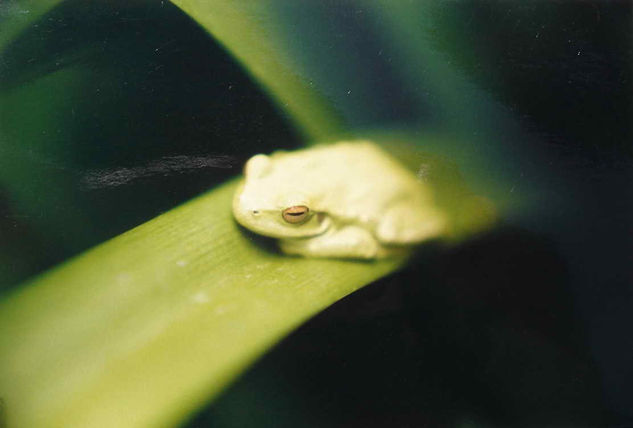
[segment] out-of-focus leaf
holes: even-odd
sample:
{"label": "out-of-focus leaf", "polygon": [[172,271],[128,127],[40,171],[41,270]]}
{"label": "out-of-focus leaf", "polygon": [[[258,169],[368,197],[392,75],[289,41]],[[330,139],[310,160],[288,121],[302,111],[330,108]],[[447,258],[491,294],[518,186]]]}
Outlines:
{"label": "out-of-focus leaf", "polygon": [[195,0],[177,0],[172,1],[198,22],[228,49],[259,82],[263,85],[282,107],[290,113],[298,124],[309,137],[317,139],[330,136],[343,131],[342,125],[334,110],[309,82],[303,80],[297,72],[297,67],[293,60],[282,47],[288,41],[283,39],[275,29],[275,21],[269,1],[249,2],[236,2],[224,0],[210,2]]}
{"label": "out-of-focus leaf", "polygon": [[[543,204],[543,187],[552,183],[537,166],[539,154],[528,151],[527,139],[508,110],[475,84],[441,48],[445,36],[436,19],[443,8],[422,2],[377,2],[360,0],[338,3],[312,1],[292,2],[281,0],[246,2],[173,0],[178,5],[226,47],[263,85],[280,106],[290,112],[307,134],[315,139],[327,139],[387,132],[400,129],[409,134],[420,130],[444,136],[438,145],[424,138],[415,139],[421,149],[453,160],[470,186],[494,201],[506,216],[528,216]],[[321,122],[302,119],[316,112],[320,118],[331,117],[331,110],[337,113],[337,126],[323,126]],[[315,101],[304,103],[303,96]],[[293,78],[287,79],[289,69]]]}

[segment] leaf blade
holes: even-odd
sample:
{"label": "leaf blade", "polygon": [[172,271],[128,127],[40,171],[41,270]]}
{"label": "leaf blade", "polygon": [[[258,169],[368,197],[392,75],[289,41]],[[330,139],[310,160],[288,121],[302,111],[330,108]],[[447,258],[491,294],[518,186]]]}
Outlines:
{"label": "leaf blade", "polygon": [[136,426],[174,423],[218,392],[257,356],[310,316],[351,292],[397,268],[402,259],[369,263],[336,260],[290,258],[259,248],[234,224],[229,207],[236,182],[230,182],[92,250],[35,280],[0,304],[0,378],[10,426],[80,425],[85,426]]}

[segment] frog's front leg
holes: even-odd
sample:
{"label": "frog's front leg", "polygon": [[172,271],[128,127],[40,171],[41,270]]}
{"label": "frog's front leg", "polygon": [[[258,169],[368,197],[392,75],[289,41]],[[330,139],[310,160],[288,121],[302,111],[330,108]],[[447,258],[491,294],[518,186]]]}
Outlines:
{"label": "frog's front leg", "polygon": [[280,239],[280,246],[282,251],[288,254],[317,257],[333,257],[356,258],[370,259],[380,257],[387,255],[387,251],[374,237],[369,231],[360,227],[348,225],[340,228],[332,228],[323,234],[318,236],[308,238]]}

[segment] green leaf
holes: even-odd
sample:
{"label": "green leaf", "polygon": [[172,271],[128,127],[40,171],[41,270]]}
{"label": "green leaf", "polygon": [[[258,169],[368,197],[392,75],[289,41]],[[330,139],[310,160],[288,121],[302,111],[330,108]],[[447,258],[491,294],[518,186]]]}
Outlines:
{"label": "green leaf", "polygon": [[0,304],[0,385],[10,426],[142,426],[175,423],[218,392],[260,354],[306,319],[347,294],[397,268],[403,260],[364,262],[295,258],[280,255],[240,231],[231,217],[230,203],[236,182],[230,182],[94,249],[31,282]]}

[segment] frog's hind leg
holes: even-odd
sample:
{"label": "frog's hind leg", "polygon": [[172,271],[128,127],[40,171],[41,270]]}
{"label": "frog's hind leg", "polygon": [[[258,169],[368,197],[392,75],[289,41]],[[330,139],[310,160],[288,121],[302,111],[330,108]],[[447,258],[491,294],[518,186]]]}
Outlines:
{"label": "frog's hind leg", "polygon": [[409,200],[395,205],[389,209],[382,217],[379,222],[376,231],[376,237],[381,243],[388,244],[402,245],[418,243],[429,239],[438,237],[444,232],[446,225],[446,221],[444,215],[434,207],[423,203],[417,204],[411,204]]}
{"label": "frog's hind leg", "polygon": [[333,228],[321,235],[315,237],[295,239],[281,239],[279,243],[283,253],[313,257],[355,258],[364,259],[368,259],[384,257],[390,253],[380,244],[370,232],[363,228],[355,226],[346,226],[339,228]]}

